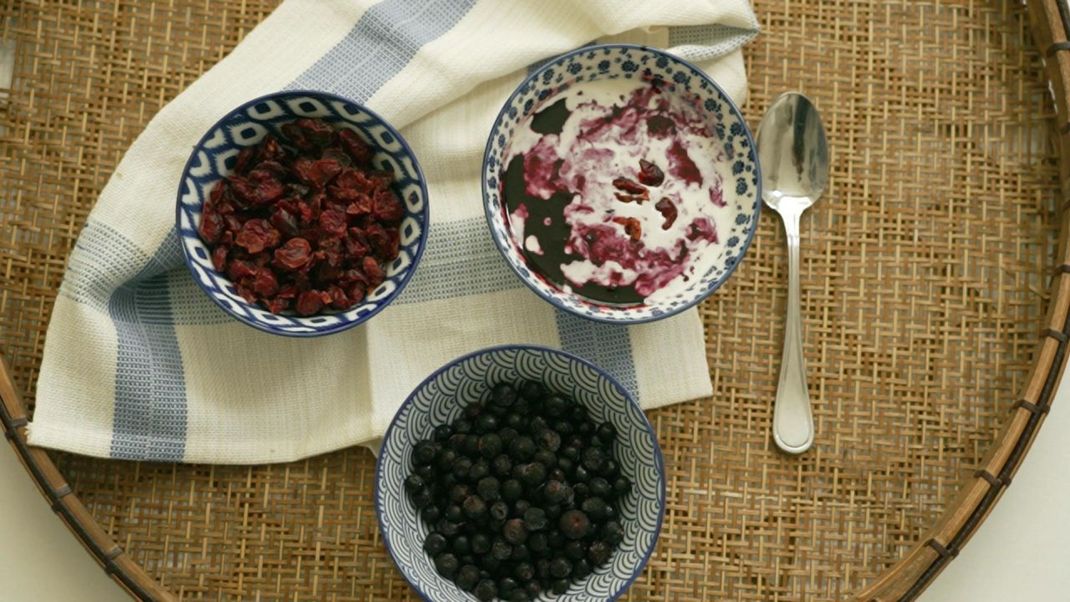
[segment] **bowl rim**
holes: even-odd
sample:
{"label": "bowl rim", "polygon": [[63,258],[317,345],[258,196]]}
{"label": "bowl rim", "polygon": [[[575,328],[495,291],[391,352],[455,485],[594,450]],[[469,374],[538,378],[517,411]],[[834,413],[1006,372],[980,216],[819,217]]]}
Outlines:
{"label": "bowl rim", "polygon": [[[503,104],[493,122],[485,147],[481,170],[481,191],[483,198],[484,212],[491,238],[506,264],[521,281],[538,296],[558,309],[588,320],[604,323],[619,324],[638,324],[656,321],[676,315],[702,302],[715,292],[725,283],[744,260],[754,237],[763,208],[761,167],[754,138],[743,114],[735,102],[717,82],[703,70],[691,62],[664,50],[645,45],[625,43],[608,43],[581,47],[552,58],[530,73],[521,81]],[[756,202],[752,221],[734,265],[726,267],[725,273],[711,284],[706,290],[688,302],[659,314],[641,318],[613,317],[608,315],[582,313],[545,294],[536,288],[529,278],[525,278],[509,259],[507,245],[496,236],[493,227],[493,219],[496,212],[491,209],[487,181],[487,168],[497,127],[507,110],[522,88],[531,83],[540,86],[537,81],[545,70],[572,56],[609,48],[640,50],[678,63],[690,69],[713,87],[740,121],[753,156],[757,183],[755,187]],[[570,294],[596,306],[611,307],[606,304],[595,303],[576,293]]]}
{"label": "bowl rim", "polygon": [[[194,145],[180,175],[176,193],[175,228],[184,261],[191,278],[212,302],[232,318],[257,330],[275,335],[296,338],[311,338],[338,333],[367,322],[396,300],[413,277],[426,248],[430,221],[430,208],[427,179],[416,155],[408,142],[390,122],[364,104],[337,94],[309,89],[287,89],[261,95],[248,100],[228,111],[211,125]],[[230,307],[215,297],[196,274],[193,267],[193,260],[183,240],[181,229],[183,204],[182,199],[182,185],[198,152],[221,125],[236,114],[265,101],[283,99],[293,96],[308,96],[324,100],[341,102],[355,106],[379,121],[400,144],[404,153],[410,157],[414,169],[419,179],[418,183],[424,199],[423,223],[417,249],[408,272],[400,281],[393,292],[380,302],[374,310],[354,320],[344,321],[328,329],[305,332],[280,331],[251,318],[235,314]],[[230,279],[211,267],[212,273],[229,281]],[[203,198],[200,203],[203,209]]]}
{"label": "bowl rim", "polygon": [[411,405],[416,394],[446,370],[475,357],[512,350],[533,351],[558,355],[572,362],[577,362],[591,369],[609,381],[623,396],[626,402],[634,405],[642,419],[642,426],[653,443],[654,466],[658,473],[658,515],[654,530],[654,536],[638,563],[633,568],[632,573],[619,589],[608,598],[607,602],[615,601],[626,592],[643,572],[657,546],[664,520],[667,503],[667,481],[663,454],[656,433],[645,412],[628,390],[611,374],[591,361],[565,350],[537,344],[503,344],[484,348],[465,354],[447,362],[422,380],[407,396],[393,416],[382,438],[376,461],[374,496],[377,522],[382,539],[392,561],[404,578],[422,599],[435,602],[415,584],[396,556],[383,520],[382,502],[383,498],[382,487],[384,449],[393,431],[399,416]]}

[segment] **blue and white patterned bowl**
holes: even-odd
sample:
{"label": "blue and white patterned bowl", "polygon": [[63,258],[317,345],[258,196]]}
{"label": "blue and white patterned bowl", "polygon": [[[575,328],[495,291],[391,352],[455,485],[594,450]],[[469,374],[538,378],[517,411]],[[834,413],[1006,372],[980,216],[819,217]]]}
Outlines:
{"label": "blue and white patterned bowl", "polygon": [[[176,223],[186,262],[196,282],[215,303],[238,320],[265,332],[290,336],[311,337],[339,332],[367,321],[395,299],[410,279],[424,251],[429,221],[426,184],[422,171],[409,145],[391,125],[369,109],[338,96],[314,91],[288,91],[263,96],[249,101],[230,112],[209,129],[195,147],[183,171],[178,193]],[[403,202],[406,212],[400,227],[400,255],[386,267],[386,280],[367,295],[362,304],[345,311],[304,317],[272,313],[257,305],[248,303],[237,293],[232,282],[214,269],[209,250],[198,234],[203,204],[213,186],[230,173],[242,148],[257,145],[269,131],[279,137],[281,125],[303,117],[324,119],[355,132],[376,150],[371,163],[377,168],[395,174],[394,188]]]}
{"label": "blue and white patterned bowl", "polygon": [[439,575],[421,545],[428,530],[403,492],[403,481],[411,471],[410,459],[414,442],[431,437],[434,428],[458,418],[468,402],[485,398],[494,383],[532,380],[544,383],[550,390],[570,396],[585,407],[596,422],[611,422],[620,434],[613,448],[622,473],[633,481],[633,488],[620,509],[626,535],[609,562],[553,600],[573,602],[617,599],[640,574],[653,550],[660,530],[665,506],[665,479],[663,458],[651,426],[640,408],[619,383],[593,364],[565,352],[537,346],[503,346],[482,350],[457,359],[438,370],[421,383],[401,406],[385,435],[378,459],[375,500],[382,535],[390,553],[403,575],[423,598],[437,602],[471,601],[476,599]]}
{"label": "blue and white patterned bowl", "polygon": [[[554,59],[529,75],[507,100],[491,129],[482,165],[482,186],[486,216],[493,240],[509,266],[535,293],[557,307],[588,319],[613,323],[639,323],[661,319],[678,313],[698,303],[714,292],[728,279],[745,255],[757,226],[761,207],[761,179],[755,144],[742,114],[724,90],[699,68],[664,51],[635,45],[611,44],[581,48]],[[665,89],[673,93],[687,95],[708,113],[713,125],[713,133],[724,146],[726,166],[733,179],[725,182],[723,197],[735,211],[730,224],[716,224],[725,244],[710,248],[708,252],[718,252],[705,274],[671,290],[669,295],[659,295],[658,302],[632,306],[603,304],[563,290],[535,273],[527,266],[518,244],[511,235],[501,196],[501,175],[510,139],[519,123],[561,92],[578,84],[607,78],[660,79]]]}

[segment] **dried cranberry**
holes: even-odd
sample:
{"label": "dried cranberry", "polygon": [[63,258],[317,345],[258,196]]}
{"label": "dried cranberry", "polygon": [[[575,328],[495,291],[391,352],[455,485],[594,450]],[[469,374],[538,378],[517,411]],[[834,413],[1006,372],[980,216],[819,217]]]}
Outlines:
{"label": "dried cranberry", "polygon": [[311,246],[307,240],[298,237],[290,239],[281,247],[275,250],[274,256],[277,263],[286,269],[291,270],[299,270],[307,266],[311,259]]}
{"label": "dried cranberry", "polygon": [[613,186],[618,189],[631,194],[639,194],[648,193],[647,188],[644,186],[630,179],[622,177],[618,177],[613,180]]}
{"label": "dried cranberry", "polygon": [[228,277],[235,281],[241,280],[256,274],[257,270],[256,266],[249,261],[237,259],[231,262],[230,263],[227,268],[227,273]]}
{"label": "dried cranberry", "polygon": [[667,230],[672,226],[676,219],[678,214],[676,206],[666,197],[664,197],[655,204],[655,209],[659,211],[663,217],[662,229]]}
{"label": "dried cranberry", "polygon": [[345,213],[332,209],[327,209],[322,212],[319,217],[319,224],[322,231],[330,235],[340,237],[346,235],[347,226]]}
{"label": "dried cranberry", "polygon": [[205,211],[202,212],[199,234],[204,241],[209,244],[218,242],[224,231],[225,223],[223,217],[213,210],[206,207]]}
{"label": "dried cranberry", "polygon": [[287,174],[287,168],[277,161],[271,160],[266,160],[257,164],[257,170],[269,173],[277,178],[284,178]]}
{"label": "dried cranberry", "polygon": [[236,159],[234,170],[238,173],[245,173],[247,168],[250,164],[258,151],[258,147],[244,147],[239,153]]}
{"label": "dried cranberry", "polygon": [[212,258],[213,266],[217,271],[221,272],[225,271],[227,264],[228,249],[223,246],[217,246],[212,252]]}
{"label": "dried cranberry", "polygon": [[267,309],[273,313],[277,314],[287,310],[289,306],[289,300],[281,297],[277,297],[269,299],[265,299],[264,302]]}
{"label": "dried cranberry", "polygon": [[382,283],[385,278],[385,274],[375,257],[367,256],[363,260],[362,265],[363,271],[367,277],[369,285],[375,287]]}
{"label": "dried cranberry", "polygon": [[349,260],[362,260],[370,251],[367,240],[359,230],[355,228],[350,228],[345,243],[345,247]]}
{"label": "dried cranberry", "polygon": [[343,255],[342,242],[340,238],[328,237],[321,239],[318,243],[319,252],[322,252],[322,260],[332,267],[338,267],[342,265],[344,259]]}
{"label": "dried cranberry", "polygon": [[297,220],[291,212],[283,208],[278,208],[272,215],[270,222],[279,232],[287,236],[292,236],[297,234],[298,230],[298,225]]}
{"label": "dried cranberry", "polygon": [[364,235],[374,251],[378,254],[382,254],[388,243],[387,236],[384,228],[379,223],[371,223],[364,231]]}
{"label": "dried cranberry", "polygon": [[302,181],[312,186],[317,189],[322,189],[330,181],[342,171],[342,165],[336,161],[331,159],[322,159],[314,161],[307,159],[300,159],[295,162],[293,167],[295,175]]}
{"label": "dried cranberry", "polygon": [[367,196],[367,193],[375,188],[375,182],[367,177],[364,172],[354,168],[343,169],[328,188],[328,191],[332,197],[348,203],[359,200],[359,196]]}
{"label": "dried cranberry", "polygon": [[643,184],[650,186],[660,186],[664,180],[664,172],[655,164],[644,159],[640,159],[640,170],[638,176],[639,181]]}
{"label": "dried cranberry", "polygon": [[629,217],[615,217],[611,221],[623,225],[625,232],[631,240],[636,241],[640,239],[642,231],[641,224],[638,219]]}
{"label": "dried cranberry", "polygon": [[318,285],[324,286],[328,286],[338,280],[341,274],[341,270],[337,267],[324,262],[318,264],[314,271],[314,279]]}
{"label": "dried cranberry", "polygon": [[322,121],[304,118],[284,125],[280,128],[285,138],[298,149],[305,151],[313,151],[327,145],[333,132],[332,128]]}
{"label": "dried cranberry", "polygon": [[297,120],[295,123],[304,133],[307,139],[311,140],[316,146],[321,147],[325,146],[330,142],[335,130],[325,121],[315,119],[303,118]]}
{"label": "dried cranberry", "polygon": [[237,284],[236,290],[241,297],[249,303],[255,303],[257,298],[248,281],[242,281]]}
{"label": "dried cranberry", "polygon": [[349,154],[340,148],[331,146],[324,149],[321,158],[324,160],[331,160],[337,162],[341,168],[353,166],[353,161]]}
{"label": "dried cranberry", "polygon": [[263,298],[274,296],[278,291],[278,282],[273,272],[267,268],[260,268],[256,273],[253,285],[253,290]]}
{"label": "dried cranberry", "polygon": [[395,259],[399,255],[400,249],[400,231],[396,228],[386,228],[385,231],[387,237],[387,241],[383,250],[383,258],[387,260]]}
{"label": "dried cranberry", "polygon": [[299,295],[297,300],[296,309],[298,314],[306,316],[319,312],[323,305],[323,301],[319,293],[313,290],[306,290]]}
{"label": "dried cranberry", "polygon": [[249,173],[249,180],[255,187],[255,193],[251,202],[258,205],[270,203],[277,200],[283,196],[286,191],[283,185],[272,172],[266,170],[256,169]]}
{"label": "dried cranberry", "polygon": [[404,214],[404,209],[400,200],[389,187],[376,192],[374,199],[374,208],[373,215],[378,219],[385,222],[396,222],[400,221]]}
{"label": "dried cranberry", "polygon": [[338,280],[344,284],[350,284],[354,282],[358,282],[367,286],[368,282],[367,276],[359,269],[353,268],[343,271]]}
{"label": "dried cranberry", "polygon": [[355,132],[345,129],[340,129],[338,133],[338,137],[343,149],[352,159],[354,163],[361,165],[369,163],[372,157],[372,150]]}
{"label": "dried cranberry", "polygon": [[255,185],[245,178],[240,176],[233,175],[228,177],[227,183],[234,199],[239,206],[243,208],[255,203],[257,197],[257,193]]}
{"label": "dried cranberry", "polygon": [[366,293],[366,287],[364,283],[356,282],[350,286],[348,296],[351,302],[355,304],[363,300]]}
{"label": "dried cranberry", "polygon": [[243,224],[235,239],[237,244],[254,254],[278,245],[280,240],[280,233],[265,219],[250,219]]}
{"label": "dried cranberry", "polygon": [[228,231],[233,234],[239,231],[242,227],[242,221],[237,215],[232,213],[224,216],[225,225]]}
{"label": "dried cranberry", "polygon": [[262,162],[265,161],[279,161],[285,157],[285,151],[274,136],[267,135],[261,142],[259,146],[259,151],[258,160]]}
{"label": "dried cranberry", "polygon": [[357,194],[355,200],[348,204],[346,211],[347,215],[354,217],[358,217],[370,214],[373,211],[374,203],[373,199],[367,195],[363,194]]}
{"label": "dried cranberry", "polygon": [[345,309],[349,307],[351,303],[348,297],[343,289],[337,285],[333,285],[328,288],[328,292],[331,297],[331,306],[337,309]]}
{"label": "dried cranberry", "polygon": [[616,198],[623,202],[637,202],[641,203],[649,199],[649,192],[647,188],[640,184],[627,178],[619,177],[613,180],[614,187],[622,191],[615,193]]}

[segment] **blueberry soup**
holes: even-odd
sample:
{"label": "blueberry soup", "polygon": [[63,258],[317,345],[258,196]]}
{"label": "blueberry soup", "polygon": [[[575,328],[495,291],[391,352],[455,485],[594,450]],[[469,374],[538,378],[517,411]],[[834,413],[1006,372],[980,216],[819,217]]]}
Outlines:
{"label": "blueberry soup", "polygon": [[637,305],[652,301],[702,275],[719,254],[706,249],[721,244],[717,228],[733,217],[722,196],[724,148],[714,142],[711,117],[682,95],[666,91],[656,83],[622,79],[607,79],[576,85],[546,100],[520,123],[505,154],[502,189],[510,232],[530,268],[558,287],[604,304]]}

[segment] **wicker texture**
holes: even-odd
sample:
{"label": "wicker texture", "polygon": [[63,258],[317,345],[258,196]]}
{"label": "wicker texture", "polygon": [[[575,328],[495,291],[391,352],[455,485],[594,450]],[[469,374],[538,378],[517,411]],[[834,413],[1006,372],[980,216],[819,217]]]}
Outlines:
{"label": "wicker texture", "polygon": [[[871,595],[888,600],[903,594],[953,539],[929,532],[984,491],[1006,458],[991,450],[1002,429],[1031,419],[1027,408],[1008,414],[1036,364],[1055,374],[1063,361],[1036,344],[1043,327],[1057,226],[1059,163],[1050,126],[1055,115],[1024,7],[1000,1],[791,2],[760,0],[755,4],[764,32],[746,51],[752,93],[745,110],[754,125],[772,97],[786,89],[801,89],[822,109],[833,155],[831,189],[803,219],[802,276],[807,358],[818,437],[813,450],[799,459],[780,455],[770,437],[786,291],[785,242],[776,216],[766,215],[747,259],[721,292],[702,306],[715,396],[650,413],[666,456],[669,495],[665,526],[655,557],[629,595],[634,600],[838,600],[860,591],[900,559],[912,577]],[[0,106],[0,348],[27,403],[31,401],[49,311],[70,248],[96,196],[126,147],[158,109],[222,56],[273,7],[270,1],[68,2],[0,2],[1,39],[16,43],[15,82]],[[371,497],[375,462],[365,450],[345,450],[303,462],[265,467],[221,467],[124,463],[50,453],[78,499],[124,552],[124,562],[136,563],[178,598],[372,600],[412,598],[379,540]],[[1050,313],[1062,331],[1067,308]]]}

